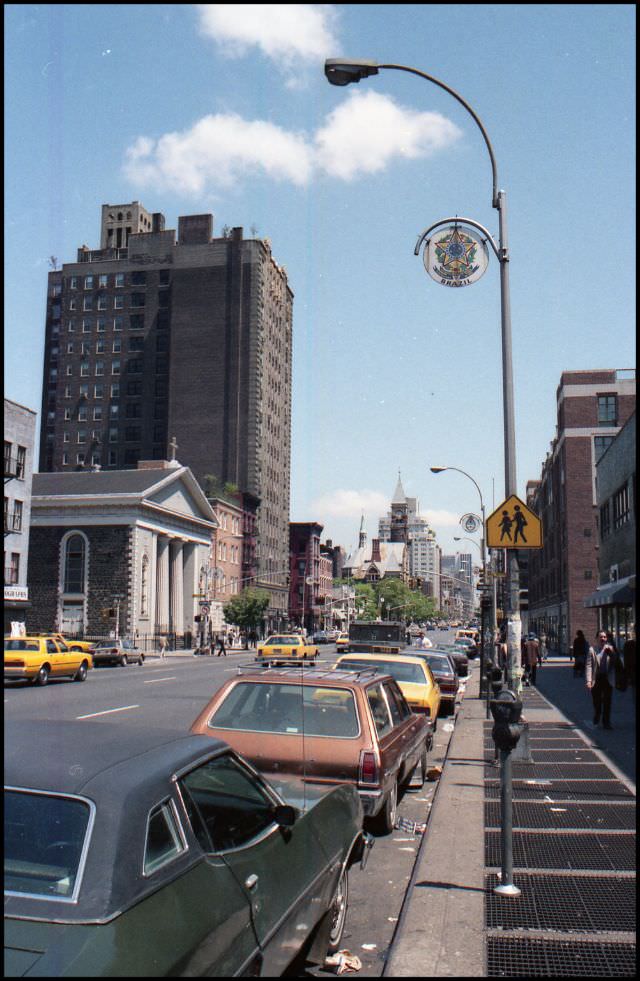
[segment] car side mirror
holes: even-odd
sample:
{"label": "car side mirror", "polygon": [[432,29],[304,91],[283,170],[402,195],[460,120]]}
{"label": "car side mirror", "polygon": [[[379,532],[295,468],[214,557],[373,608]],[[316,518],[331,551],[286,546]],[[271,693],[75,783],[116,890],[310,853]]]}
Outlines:
{"label": "car side mirror", "polygon": [[274,808],[273,813],[274,819],[279,826],[285,828],[289,828],[293,826],[297,819],[297,812],[295,808],[289,805],[279,805]]}

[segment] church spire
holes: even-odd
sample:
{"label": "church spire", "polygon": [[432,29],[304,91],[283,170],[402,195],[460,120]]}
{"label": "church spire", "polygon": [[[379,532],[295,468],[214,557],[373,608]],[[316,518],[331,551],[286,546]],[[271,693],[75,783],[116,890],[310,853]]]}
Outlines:
{"label": "church spire", "polygon": [[392,504],[406,504],[406,496],[403,487],[401,479],[401,473],[399,469],[398,474],[398,481],[392,502]]}
{"label": "church spire", "polygon": [[366,544],[366,539],[367,537],[366,532],[364,529],[364,513],[361,518],[361,522],[359,534],[359,548],[364,548]]}

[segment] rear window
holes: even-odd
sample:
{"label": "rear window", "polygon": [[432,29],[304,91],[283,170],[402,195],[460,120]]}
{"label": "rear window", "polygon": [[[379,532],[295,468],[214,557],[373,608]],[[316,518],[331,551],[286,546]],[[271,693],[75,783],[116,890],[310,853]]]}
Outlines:
{"label": "rear window", "polygon": [[22,639],[11,639],[9,640],[5,640],[4,645],[4,651],[39,651],[40,649],[39,641],[30,641]]}
{"label": "rear window", "polygon": [[5,790],[4,809],[5,838],[4,842],[5,892],[30,895],[49,899],[74,900],[80,885],[81,863],[91,821],[91,808],[88,802],[75,798],[16,790]]}
{"label": "rear window", "polygon": [[267,646],[276,645],[281,645],[294,646],[301,645],[302,641],[300,637],[290,636],[274,636],[269,638],[266,642]]}
{"label": "rear window", "polygon": [[302,734],[309,736],[328,736],[334,738],[353,738],[359,734],[359,725],[353,693],[349,690],[321,686],[272,683],[258,683],[240,682],[232,688],[223,702],[211,717],[208,724],[210,728],[273,733]]}
{"label": "rear window", "polygon": [[453,669],[447,657],[427,657],[427,662],[432,669],[440,674],[453,677],[454,674]]}
{"label": "rear window", "polygon": [[366,660],[346,659],[339,662],[338,669],[356,670],[370,669],[382,674],[389,674],[398,682],[425,684],[425,676],[421,665],[416,663],[388,660]]}

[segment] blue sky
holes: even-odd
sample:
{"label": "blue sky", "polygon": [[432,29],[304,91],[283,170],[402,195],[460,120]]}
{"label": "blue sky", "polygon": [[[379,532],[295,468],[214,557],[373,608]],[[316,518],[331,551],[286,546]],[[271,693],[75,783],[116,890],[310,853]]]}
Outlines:
{"label": "blue sky", "polygon": [[496,153],[500,186],[507,192],[513,334],[518,490],[537,477],[555,430],[555,391],[563,370],[634,367],[635,211],[635,8],[631,5],[433,5],[429,4],[249,5],[9,5],[5,9],[5,396],[40,411],[46,281],[50,257],[72,262],[79,245],[99,246],[100,205],[138,200],[176,227],[178,215],[211,211],[216,235],[227,224],[271,240],[275,260],[285,266],[295,295],[291,518],[324,522],[326,536],[347,546],[356,542],[362,512],[371,537],[392,496],[400,470],[407,494],[418,498],[446,553],[455,550],[459,516],[478,509],[477,491],[458,473],[431,475],[429,465],[450,465],[470,472],[481,486],[488,512],[504,498],[499,269],[494,257],[483,279],[466,289],[447,290],[430,279],[413,250],[421,230],[450,214],[474,218],[497,236],[489,157],[475,122],[450,95],[420,78],[390,70],[344,89],[328,85],[323,73],[324,57],[367,58],[419,68],[456,89],[482,118]]}

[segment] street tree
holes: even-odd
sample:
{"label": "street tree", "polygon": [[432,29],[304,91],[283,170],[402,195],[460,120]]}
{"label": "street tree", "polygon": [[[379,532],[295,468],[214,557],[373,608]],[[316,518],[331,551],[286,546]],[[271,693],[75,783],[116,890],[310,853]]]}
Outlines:
{"label": "street tree", "polygon": [[266,610],[269,604],[269,594],[263,590],[249,588],[244,590],[239,594],[231,598],[223,607],[223,614],[226,622],[238,626],[245,635],[245,644],[248,649],[248,632],[257,628],[261,623]]}

